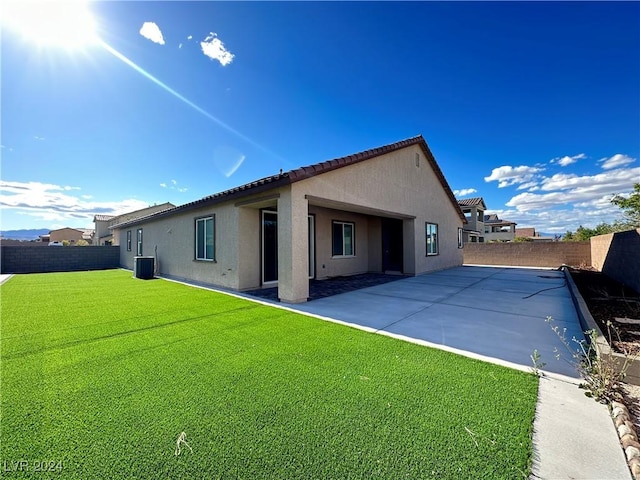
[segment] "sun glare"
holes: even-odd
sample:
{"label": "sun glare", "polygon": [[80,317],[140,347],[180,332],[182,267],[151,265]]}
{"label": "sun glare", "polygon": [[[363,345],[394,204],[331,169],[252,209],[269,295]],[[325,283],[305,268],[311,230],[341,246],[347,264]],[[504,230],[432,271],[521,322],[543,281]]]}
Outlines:
{"label": "sun glare", "polygon": [[20,35],[27,41],[35,42],[42,47],[60,47],[68,49],[81,49],[90,45],[97,40],[95,21],[88,9],[87,2],[82,0],[52,1],[9,0],[3,4],[2,25]]}

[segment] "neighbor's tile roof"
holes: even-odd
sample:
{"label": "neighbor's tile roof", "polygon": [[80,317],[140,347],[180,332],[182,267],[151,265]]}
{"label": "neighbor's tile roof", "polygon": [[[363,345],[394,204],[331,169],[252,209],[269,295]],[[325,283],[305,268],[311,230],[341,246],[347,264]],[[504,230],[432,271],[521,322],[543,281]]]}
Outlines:
{"label": "neighbor's tile roof", "polygon": [[115,218],[116,218],[116,216],[110,215],[95,215],[94,218],[94,222],[99,221],[109,221]]}
{"label": "neighbor's tile roof", "polygon": [[486,207],[484,203],[484,201],[482,197],[476,197],[472,198],[469,198],[465,199],[457,200],[457,203],[462,206],[477,206],[481,205]]}
{"label": "neighbor's tile roof", "polygon": [[535,237],[536,233],[535,228],[527,227],[525,228],[516,228],[516,229],[515,233],[517,237],[523,236],[521,237]]}
{"label": "neighbor's tile roof", "polygon": [[497,214],[490,214],[488,215],[484,215],[484,223],[487,223],[495,225],[510,225],[512,224],[517,225],[516,223],[508,220],[502,219],[499,218]]}
{"label": "neighbor's tile roof", "polygon": [[351,165],[414,145],[419,145],[451,202],[456,209],[464,224],[468,222],[460,209],[457,201],[442,172],[422,135],[418,135],[401,141],[338,158],[299,168],[267,177],[205,197],[195,201],[170,209],[114,225],[109,228],[119,228],[126,225],[137,223],[141,221],[173,214],[181,211],[199,207],[204,204],[215,203],[233,198],[283,186],[350,165]]}

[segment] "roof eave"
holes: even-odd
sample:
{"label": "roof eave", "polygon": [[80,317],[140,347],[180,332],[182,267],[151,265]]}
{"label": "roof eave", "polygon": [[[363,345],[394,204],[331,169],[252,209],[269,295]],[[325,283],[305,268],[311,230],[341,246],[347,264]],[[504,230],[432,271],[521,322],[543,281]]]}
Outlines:
{"label": "roof eave", "polygon": [[196,200],[183,205],[151,214],[147,216],[137,218],[132,220],[109,226],[109,230],[121,229],[121,228],[172,215],[180,212],[184,212],[241,198],[277,188],[291,183],[288,177],[284,176],[272,181],[267,182],[240,190],[233,189]]}

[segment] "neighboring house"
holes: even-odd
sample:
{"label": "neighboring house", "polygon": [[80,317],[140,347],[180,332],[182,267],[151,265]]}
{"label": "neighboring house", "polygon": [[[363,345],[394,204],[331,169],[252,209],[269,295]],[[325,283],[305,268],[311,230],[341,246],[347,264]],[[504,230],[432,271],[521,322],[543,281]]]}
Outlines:
{"label": "neighboring house", "polygon": [[482,197],[475,197],[477,198],[462,199],[457,201],[457,202],[466,218],[467,222],[463,230],[463,243],[473,243],[484,242],[484,234],[485,230],[484,219],[485,217],[484,212],[487,208]]}
{"label": "neighboring house", "polygon": [[536,234],[535,228],[531,227],[526,227],[528,228],[516,228],[516,237],[522,237],[527,238],[539,236],[539,234]]}
{"label": "neighboring house", "polygon": [[94,229],[82,229],[83,234],[82,237],[83,240],[87,241],[88,244],[92,244],[93,239],[94,235]]}
{"label": "neighboring house", "polygon": [[163,276],[219,286],[240,291],[277,285],[280,301],[292,303],[305,302],[309,294],[309,280],[371,272],[392,272],[414,275],[461,265],[463,260],[461,237],[465,219],[447,182],[422,136],[418,136],[403,141],[268,177],[143,218],[115,224],[111,228],[115,237],[119,237],[121,265],[132,270],[136,256],[153,256],[156,260],[156,271]]}
{"label": "neighboring house", "polygon": [[507,242],[515,240],[517,223],[500,219],[497,214],[484,215],[484,224],[485,228],[484,233],[484,242],[497,241]]}
{"label": "neighboring house", "polygon": [[515,234],[516,238],[521,237],[527,238],[532,241],[554,241],[558,239],[554,237],[544,237],[532,227],[529,228],[516,228]]}
{"label": "neighboring house", "polygon": [[93,221],[95,226],[94,231],[94,245],[111,245],[113,240],[112,232],[109,229],[111,222],[117,216],[107,215],[94,215]]}
{"label": "neighboring house", "polygon": [[95,227],[93,242],[96,245],[117,245],[118,238],[114,239],[112,230],[109,228],[113,225],[120,223],[147,216],[157,212],[170,209],[176,206],[168,202],[160,205],[156,205],[132,212],[116,216],[96,214],[93,220]]}
{"label": "neighboring house", "polygon": [[85,239],[85,230],[66,227],[61,229],[53,230],[49,231],[49,242],[62,242],[66,241],[73,245],[80,240]]}

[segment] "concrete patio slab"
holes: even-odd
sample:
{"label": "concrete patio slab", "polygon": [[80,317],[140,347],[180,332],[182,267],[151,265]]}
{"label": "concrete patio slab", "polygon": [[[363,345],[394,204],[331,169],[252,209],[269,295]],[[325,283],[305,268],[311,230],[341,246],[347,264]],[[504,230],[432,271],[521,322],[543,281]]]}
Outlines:
{"label": "concrete patio slab", "polygon": [[424,285],[448,286],[452,287],[465,288],[469,287],[483,280],[485,278],[483,277],[464,276],[459,274],[455,275],[446,275],[435,273],[434,274],[412,277],[402,280],[403,282],[414,283]]}
{"label": "concrete patio slab", "polygon": [[[293,307],[298,310],[353,324],[467,351],[521,365],[526,368],[532,367],[531,354],[537,350],[548,371],[577,378],[578,373],[571,363],[571,355],[545,320],[549,316],[554,317],[554,324],[566,331],[565,336],[570,343],[574,336],[579,340],[584,338],[562,272],[550,270],[525,270],[473,267],[460,267],[405,279],[313,301]],[[562,360],[555,359],[558,353]],[[571,343],[572,347],[577,348],[577,344]]]}
{"label": "concrete patio slab", "polygon": [[379,295],[422,302],[438,302],[443,301],[461,291],[462,287],[441,285],[436,289],[425,288],[425,284],[421,283],[405,281],[407,282],[394,282],[367,288],[363,291],[370,294]]}
{"label": "concrete patio slab", "polygon": [[536,321],[543,322],[552,313],[555,320],[562,320],[567,319],[572,322],[575,318],[575,308],[571,298],[564,295],[546,295],[541,298],[524,298],[523,292],[513,291],[500,291],[471,287],[447,298],[441,299],[441,303],[463,306],[468,306],[472,305],[474,309],[489,312],[495,311],[512,314],[524,314],[531,317],[535,317]]}
{"label": "concrete patio slab", "polygon": [[[578,373],[570,363],[570,355],[546,322],[539,318],[495,311],[488,312],[466,307],[442,304],[435,304],[401,320],[387,326],[383,330],[413,338],[427,341],[529,367],[533,366],[531,356],[534,350],[538,351],[549,370],[559,374],[576,377]],[[569,331],[573,335],[581,335],[580,330],[573,328]],[[561,356],[561,360],[555,360],[556,350]]]}
{"label": "concrete patio slab", "polygon": [[508,292],[521,293],[523,299],[526,297],[533,297],[538,295],[551,296],[564,296],[566,284],[564,281],[555,279],[538,282],[534,281],[529,277],[525,277],[521,278],[513,277],[502,279],[495,276],[482,281],[478,289],[501,292]]}
{"label": "concrete patio slab", "polygon": [[[562,273],[554,270],[463,266],[364,289],[285,308],[348,323],[358,328],[375,329],[380,333],[441,348],[524,370],[532,368],[531,354],[536,348],[546,364],[540,384],[533,438],[534,458],[531,479],[631,479],[614,426],[606,407],[586,397],[578,387],[578,373],[569,361],[570,355],[545,320],[547,316],[553,317],[558,328],[566,330],[566,338],[584,339],[577,315]],[[556,350],[562,354],[563,360],[555,360]]]}
{"label": "concrete patio slab", "polygon": [[410,300],[405,298],[396,298],[385,295],[368,293],[368,289],[356,291],[324,298],[302,304],[291,306],[295,310],[323,316],[377,330],[383,329],[398,318],[404,318],[412,315],[432,305],[430,302]]}

